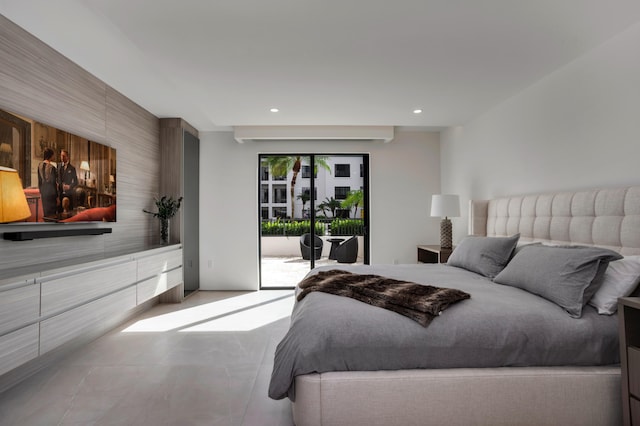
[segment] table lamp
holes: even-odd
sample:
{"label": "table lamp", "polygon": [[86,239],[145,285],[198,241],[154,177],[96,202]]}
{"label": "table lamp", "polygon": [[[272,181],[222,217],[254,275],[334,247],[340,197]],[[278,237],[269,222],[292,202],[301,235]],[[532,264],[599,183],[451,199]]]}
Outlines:
{"label": "table lamp", "polygon": [[459,196],[450,194],[438,194],[436,195],[432,195],[431,212],[431,217],[442,217],[440,225],[440,244],[442,249],[452,249],[452,224],[448,217],[457,217],[460,215],[459,200]]}
{"label": "table lamp", "polygon": [[88,173],[90,170],[89,164],[88,161],[81,161],[80,169],[84,171],[84,185],[87,186],[88,186],[87,181],[88,177]]}
{"label": "table lamp", "polygon": [[14,169],[4,167],[0,167],[0,223],[14,222],[24,220],[31,216],[31,211],[28,204],[18,172]]}
{"label": "table lamp", "polygon": [[13,163],[12,158],[13,151],[12,146],[8,143],[3,141],[0,145],[0,165],[3,165],[7,167],[13,167]]}

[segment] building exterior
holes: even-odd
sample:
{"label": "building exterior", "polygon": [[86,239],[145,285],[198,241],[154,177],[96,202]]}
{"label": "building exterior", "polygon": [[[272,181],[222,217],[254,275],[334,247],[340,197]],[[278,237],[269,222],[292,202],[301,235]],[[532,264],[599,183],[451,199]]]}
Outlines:
{"label": "building exterior", "polygon": [[[273,176],[267,165],[262,164],[260,170],[260,199],[261,219],[266,220],[280,218],[307,218],[310,214],[310,202],[303,203],[299,196],[304,193],[311,194],[311,168],[308,157],[303,156],[301,160],[302,166],[297,178],[294,190],[294,211],[291,215],[291,183],[293,172],[289,171],[286,177]],[[363,189],[364,183],[362,155],[343,155],[341,156],[316,156],[324,159],[330,170],[318,165],[315,178],[314,198],[316,207],[327,199],[333,198],[339,201],[346,199],[350,191]],[[360,209],[355,213],[352,208],[349,217],[359,217]],[[327,210],[327,217],[331,217],[331,213]]]}

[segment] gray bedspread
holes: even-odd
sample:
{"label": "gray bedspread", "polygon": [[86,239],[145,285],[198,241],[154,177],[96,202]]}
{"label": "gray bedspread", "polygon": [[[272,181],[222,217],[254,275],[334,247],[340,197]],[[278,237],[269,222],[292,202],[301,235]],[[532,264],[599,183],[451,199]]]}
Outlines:
{"label": "gray bedspread", "polygon": [[295,398],[294,376],[316,372],[341,371],[365,371],[406,369],[522,366],[607,365],[619,363],[617,316],[600,315],[590,306],[585,307],[582,317],[576,320],[554,303],[520,289],[497,284],[477,274],[455,267],[439,264],[419,264],[415,265],[345,265],[317,268],[310,274],[329,269],[344,269],[357,273],[376,274],[392,278],[443,287],[457,288],[471,294],[471,298],[448,308],[426,328],[404,316],[348,298],[319,292],[312,293],[294,305],[289,330],[277,347],[268,395],[274,399]]}

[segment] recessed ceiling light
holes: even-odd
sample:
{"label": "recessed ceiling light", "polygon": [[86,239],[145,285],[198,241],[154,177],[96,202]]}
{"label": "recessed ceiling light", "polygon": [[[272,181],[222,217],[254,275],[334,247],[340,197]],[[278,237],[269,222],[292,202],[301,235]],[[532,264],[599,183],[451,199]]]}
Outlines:
{"label": "recessed ceiling light", "polygon": [[413,112],[415,114],[421,114],[423,112],[422,109],[414,109]]}
{"label": "recessed ceiling light", "polygon": [[279,109],[277,108],[272,108],[271,107],[270,112],[275,113],[279,112]]}

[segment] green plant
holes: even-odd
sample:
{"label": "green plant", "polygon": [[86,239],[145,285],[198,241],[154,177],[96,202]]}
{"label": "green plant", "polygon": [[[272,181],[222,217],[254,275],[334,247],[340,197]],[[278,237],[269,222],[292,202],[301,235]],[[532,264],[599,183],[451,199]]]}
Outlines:
{"label": "green plant", "polygon": [[324,201],[320,203],[317,207],[317,211],[321,211],[326,214],[327,210],[331,211],[332,216],[335,217],[335,210],[341,207],[341,202],[337,200],[333,197],[326,197]]}
{"label": "green plant", "polygon": [[[310,220],[289,220],[277,219],[273,221],[263,221],[261,224],[261,232],[262,236],[298,236],[310,232]],[[323,235],[324,231],[324,224],[317,222],[315,224],[315,233],[318,235]]]}
{"label": "green plant", "polygon": [[[290,186],[291,217],[294,218],[294,191],[298,175],[302,167],[302,157],[298,155],[299,156],[269,156],[263,159],[262,164],[268,167],[272,176],[285,178],[290,171],[292,171],[292,176]],[[319,156],[315,157],[316,165],[314,165],[314,173],[316,172],[318,164],[330,172],[330,167],[327,163],[325,157]]]}
{"label": "green plant", "polygon": [[305,191],[303,192],[297,196],[297,199],[301,200],[303,204],[302,207],[303,215],[304,213],[305,207],[307,202],[309,202],[311,198],[310,195],[309,191]]}
{"label": "green plant", "polygon": [[181,201],[183,200],[183,197],[178,198],[177,200],[172,197],[163,196],[159,199],[155,198],[155,204],[157,208],[157,212],[153,212],[145,209],[143,209],[143,212],[150,214],[158,218],[167,220],[175,216],[181,205]]}
{"label": "green plant", "polygon": [[334,219],[331,223],[330,227],[331,231],[331,235],[335,236],[354,235],[364,235],[364,221],[361,219]]}
{"label": "green plant", "polygon": [[350,191],[346,198],[342,201],[341,206],[342,208],[349,209],[354,208],[354,217],[357,217],[357,210],[359,206],[363,203],[363,191],[359,189],[360,190],[354,190]]}

